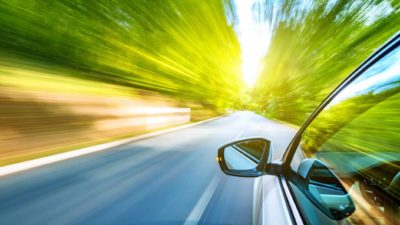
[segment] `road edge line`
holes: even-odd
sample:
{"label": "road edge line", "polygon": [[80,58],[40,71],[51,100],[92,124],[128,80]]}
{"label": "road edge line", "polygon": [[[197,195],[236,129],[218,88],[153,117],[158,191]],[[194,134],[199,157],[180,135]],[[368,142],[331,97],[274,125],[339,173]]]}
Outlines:
{"label": "road edge line", "polygon": [[43,166],[51,164],[57,162],[97,152],[102,151],[125,144],[136,141],[156,136],[175,131],[191,127],[222,118],[227,115],[222,115],[220,116],[201,121],[193,123],[186,124],[179,126],[170,128],[163,130],[152,132],[128,138],[120,140],[87,147],[73,150],[53,155],[35,159],[17,163],[4,166],[0,166],[0,177]]}

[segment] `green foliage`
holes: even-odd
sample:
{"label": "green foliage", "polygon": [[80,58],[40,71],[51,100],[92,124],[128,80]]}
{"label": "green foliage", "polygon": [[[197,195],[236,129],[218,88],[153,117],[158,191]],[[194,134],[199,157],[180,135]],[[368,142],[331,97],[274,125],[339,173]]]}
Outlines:
{"label": "green foliage", "polygon": [[108,0],[64,0],[52,1],[30,0],[0,0],[0,56],[4,59],[15,57],[74,69],[80,71],[76,76],[86,79],[90,79],[153,91],[171,96],[183,101],[194,101],[216,108],[225,107],[231,99],[235,97],[240,87],[240,48],[232,26],[226,16],[234,15],[226,1],[206,1],[190,0],[186,1],[170,0],[156,1],[140,0],[130,1]]}
{"label": "green foliage", "polygon": [[371,92],[353,97],[336,104],[325,110],[313,121],[304,134],[302,148],[305,153],[311,156],[325,144],[329,145],[328,149],[331,151],[347,151],[356,149],[357,151],[370,152],[392,151],[397,150],[397,146],[400,139],[400,121],[398,118],[398,109],[400,105],[400,82],[392,84],[394,88],[378,93]]}
{"label": "green foliage", "polygon": [[302,4],[298,1],[266,1],[260,4],[259,9],[265,8],[270,9],[265,15],[264,19],[270,22],[272,26],[273,35],[270,47],[264,61],[264,68],[260,78],[253,92],[253,97],[260,107],[260,111],[271,117],[297,124],[301,124],[329,93],[364,60],[375,50],[400,29],[400,10],[398,1],[354,1],[338,0],[336,1],[318,1]]}

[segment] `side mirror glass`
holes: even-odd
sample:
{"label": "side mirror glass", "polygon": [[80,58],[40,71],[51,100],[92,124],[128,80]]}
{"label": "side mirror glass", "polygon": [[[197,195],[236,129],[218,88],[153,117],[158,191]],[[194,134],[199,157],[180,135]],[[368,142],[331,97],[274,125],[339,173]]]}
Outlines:
{"label": "side mirror glass", "polygon": [[351,215],[355,210],[355,206],[350,196],[333,171],[322,162],[316,159],[305,159],[299,164],[298,173],[303,181],[303,188],[306,195],[311,201],[315,205],[325,214],[332,219],[341,220]]}
{"label": "side mirror glass", "polygon": [[226,174],[235,176],[250,177],[254,177],[262,175],[264,169],[263,166],[269,160],[270,154],[270,141],[263,138],[251,138],[237,141],[227,144],[219,148],[217,160],[221,168]]}

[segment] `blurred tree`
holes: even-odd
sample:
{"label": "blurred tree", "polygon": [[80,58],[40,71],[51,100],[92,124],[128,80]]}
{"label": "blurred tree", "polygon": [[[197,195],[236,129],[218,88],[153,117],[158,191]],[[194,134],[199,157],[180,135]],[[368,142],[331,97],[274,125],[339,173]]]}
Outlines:
{"label": "blurred tree", "polygon": [[0,0],[0,56],[4,59],[12,56],[66,67],[81,71],[76,75],[86,79],[91,79],[149,90],[172,96],[181,100],[197,101],[215,108],[225,107],[232,98],[237,94],[240,87],[240,47],[233,29],[232,18],[233,12],[228,0],[214,1],[204,1],[190,0],[186,1],[168,0],[159,1],[137,0],[133,1],[101,0],[68,0],[48,1]]}
{"label": "blurred tree", "polygon": [[264,0],[254,7],[264,15],[263,20],[268,21],[271,25],[272,38],[269,50],[264,60],[264,67],[259,80],[253,92],[253,97],[259,106],[260,111],[271,117],[297,124],[301,124],[307,117],[334,88],[377,48],[400,29],[400,14],[399,1],[374,0],[358,1],[337,0],[323,1],[270,1]]}

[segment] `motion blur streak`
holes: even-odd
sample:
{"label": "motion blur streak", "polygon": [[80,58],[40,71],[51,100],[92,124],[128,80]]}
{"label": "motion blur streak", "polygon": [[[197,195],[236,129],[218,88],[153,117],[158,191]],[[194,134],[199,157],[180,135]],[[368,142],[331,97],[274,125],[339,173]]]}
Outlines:
{"label": "motion blur streak", "polygon": [[209,118],[220,114],[240,92],[240,48],[233,26],[234,9],[229,1],[202,1],[192,0],[180,2],[172,0],[158,1],[87,1],[69,0],[49,1],[0,0],[0,133],[0,166],[112,140],[156,129]]}
{"label": "motion blur streak", "polygon": [[[177,102],[167,98],[146,96],[127,97],[106,95],[102,96],[86,93],[63,93],[59,90],[50,92],[46,90],[37,90],[33,88],[26,90],[15,87],[0,87],[0,116],[1,131],[0,144],[2,148],[0,155],[0,165],[25,159],[49,154],[66,149],[110,139],[139,133],[164,127],[186,123],[190,121],[190,108],[176,108]],[[85,81],[84,84],[79,84],[80,80],[75,78],[63,79],[62,87],[79,88],[87,85],[92,88],[96,86],[95,82]],[[26,78],[30,78],[32,71],[27,74],[20,71],[17,76],[22,74]],[[48,83],[56,84],[60,81],[49,81]],[[3,73],[7,73],[8,69],[2,68]],[[112,85],[106,91],[112,92]],[[34,75],[44,75],[39,72]]]}
{"label": "motion blur streak", "polygon": [[273,159],[280,158],[296,130],[249,112],[241,112],[199,125],[113,148],[109,150],[41,167],[2,178],[0,184],[0,220],[4,225],[22,224],[26,225],[35,224],[120,224],[124,225],[141,224],[158,224],[162,225],[185,224],[228,224],[233,225],[252,224],[253,212],[253,179],[243,179],[235,177],[224,176],[215,161],[215,149],[221,145],[232,140],[241,132],[241,138],[257,135],[276,140],[273,147]]}
{"label": "motion blur streak", "polygon": [[215,106],[225,106],[228,96],[234,96],[240,84],[240,48],[231,23],[232,8],[223,1],[199,1],[195,0],[183,1],[170,0],[160,1],[121,1],[117,0],[105,1],[93,1],[63,0],[50,2],[37,0],[29,1],[18,0],[16,1],[1,1],[0,28],[0,47],[4,61],[27,64],[40,62],[41,66],[60,67],[73,70],[70,75],[82,78],[102,81],[155,91],[178,97],[184,100],[197,100]]}
{"label": "motion blur streak", "polygon": [[263,62],[263,69],[251,95],[253,98],[247,103],[249,107],[268,116],[300,125],[323,99],[352,71],[375,50],[400,30],[400,1],[396,0],[372,1],[374,0],[358,1],[339,0],[333,1],[305,1],[295,0],[291,1],[267,0],[259,0],[253,10],[258,17],[270,24],[272,31],[270,47]]}

